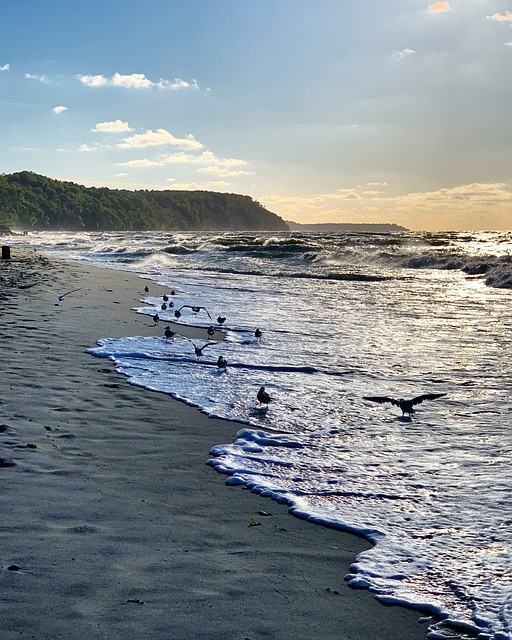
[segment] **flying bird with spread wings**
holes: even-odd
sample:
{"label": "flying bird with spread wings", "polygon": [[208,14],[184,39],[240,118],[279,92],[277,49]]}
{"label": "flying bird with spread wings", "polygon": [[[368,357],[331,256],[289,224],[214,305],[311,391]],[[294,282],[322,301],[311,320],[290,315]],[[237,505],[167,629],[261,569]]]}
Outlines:
{"label": "flying bird with spread wings", "polygon": [[[204,310],[207,314],[211,320],[211,316],[209,312],[206,307],[202,306],[184,305],[182,305],[178,310],[181,315],[181,310],[185,308],[190,308],[193,312],[194,313],[199,313],[200,310]],[[176,316],[176,311],[175,314]]]}
{"label": "flying bird with spread wings", "polygon": [[198,359],[203,355],[203,350],[208,347],[213,346],[211,345],[216,343],[208,342],[206,343],[201,346],[196,345],[192,340],[186,337],[184,338],[189,341],[194,347],[195,354]]}
{"label": "flying bird with spread wings", "polygon": [[414,406],[421,403],[426,400],[434,400],[447,395],[446,393],[432,393],[421,395],[408,400],[402,399],[396,399],[386,396],[367,396],[362,399],[379,403],[386,403],[388,402],[401,408],[403,417],[406,413],[410,416],[415,413]]}
{"label": "flying bird with spread wings", "polygon": [[75,289],[74,289],[62,294],[60,294],[53,292],[57,295],[59,302],[60,302],[64,301],[65,297],[71,294],[81,290],[83,288],[77,288]]}

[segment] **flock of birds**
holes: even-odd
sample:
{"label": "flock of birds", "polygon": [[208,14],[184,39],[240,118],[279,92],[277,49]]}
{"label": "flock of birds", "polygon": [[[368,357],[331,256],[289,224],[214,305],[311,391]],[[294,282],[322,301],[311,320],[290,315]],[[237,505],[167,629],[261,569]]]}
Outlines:
{"label": "flock of birds", "polygon": [[[415,412],[414,406],[418,405],[427,400],[434,400],[446,396],[446,393],[429,393],[420,395],[410,399],[396,399],[389,396],[364,396],[363,399],[369,401],[382,404],[389,403],[400,408],[403,416],[411,417]],[[215,343],[211,342],[215,334],[215,327],[211,324],[207,329],[208,342],[200,346],[185,336],[179,336],[189,341],[193,345],[196,357],[201,358],[205,349]],[[204,311],[211,320],[212,318],[207,308],[203,306],[197,306],[185,304],[174,310],[174,318],[179,319],[182,315],[182,310],[186,308],[191,309],[194,314]],[[259,404],[260,408],[268,409],[269,404],[273,399],[266,390],[265,386],[261,386],[256,396]],[[168,309],[174,308],[174,304],[167,295],[163,295],[163,302],[160,307],[164,311]],[[227,361],[221,354],[218,358],[216,365],[219,371],[225,372],[227,368]],[[165,326],[164,335],[167,339],[173,339],[177,334],[170,326]],[[257,341],[261,340],[263,333],[258,327],[254,332]],[[226,317],[219,315],[217,318],[217,323],[220,327],[225,323]],[[158,312],[152,316],[155,326],[159,324],[160,318]],[[171,297],[176,295],[175,289],[170,292]],[[145,286],[145,293],[149,294],[149,287]],[[65,299],[62,295],[59,299]]]}
{"label": "flock of birds", "polygon": [[[203,356],[203,351],[214,343],[212,341],[215,335],[215,325],[210,325],[207,330],[208,341],[200,346],[186,336],[178,336],[188,341],[193,345],[196,357],[199,359]],[[212,316],[206,307],[185,304],[174,310],[173,316],[178,320],[182,315],[182,310],[188,308],[195,314],[204,311],[211,320]],[[257,399],[259,403],[260,407],[267,408],[272,399],[269,394],[265,391],[265,387],[261,387],[257,395]],[[170,301],[169,296],[163,294],[162,298],[161,311],[174,308],[174,302]],[[225,357],[220,355],[217,360],[216,364],[217,368],[221,373],[227,370],[227,361]],[[166,339],[174,339],[178,334],[169,325],[164,328],[164,335]],[[257,341],[261,341],[263,334],[260,328],[256,328],[254,335]],[[218,326],[224,325],[227,317],[219,315],[216,320]],[[155,313],[152,317],[155,326],[159,325],[160,319],[159,313]],[[145,286],[144,293],[149,294],[149,287]],[[172,290],[169,295],[176,296],[176,291]]]}
{"label": "flock of birds", "polygon": [[[363,396],[364,400],[382,404],[387,403],[399,407],[402,411],[402,416],[412,416],[415,412],[414,406],[418,405],[427,400],[434,400],[446,396],[446,393],[430,393],[420,395],[410,399],[396,399],[389,396]],[[215,327],[211,324],[207,329],[208,342],[200,346],[185,336],[179,336],[191,342],[196,356],[199,360],[203,355],[203,351],[214,343],[212,341],[215,334]],[[174,310],[174,317],[178,320],[182,315],[182,310],[189,307],[195,315],[203,310],[211,320],[211,315],[206,307],[185,304]],[[257,399],[261,408],[266,408],[273,399],[266,391],[264,386],[261,386],[257,394]],[[162,296],[161,311],[174,308],[174,304],[166,294]],[[219,371],[223,372],[227,371],[227,361],[221,354],[217,360],[216,365]],[[166,339],[172,339],[178,334],[169,326],[165,326],[164,335]],[[56,293],[59,302],[64,301],[65,297],[82,289],[76,288],[61,294]],[[257,341],[261,340],[263,333],[258,327],[254,332]],[[220,327],[225,323],[226,317],[219,315],[216,322]],[[160,317],[158,313],[152,316],[155,326],[159,324]],[[149,287],[145,286],[144,290],[147,295],[149,292]],[[172,290],[169,295],[176,296],[176,291]]]}

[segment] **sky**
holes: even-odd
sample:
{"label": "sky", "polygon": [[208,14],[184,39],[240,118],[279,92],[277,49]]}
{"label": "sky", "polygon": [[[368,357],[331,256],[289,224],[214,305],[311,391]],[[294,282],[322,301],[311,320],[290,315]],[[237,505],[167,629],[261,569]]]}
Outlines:
{"label": "sky", "polygon": [[28,170],[59,180],[120,189],[199,189],[248,195],[282,218],[302,223],[395,223],[413,230],[512,229],[512,0],[455,0],[432,2],[418,0],[223,0],[19,0],[2,3],[0,27],[0,174]]}

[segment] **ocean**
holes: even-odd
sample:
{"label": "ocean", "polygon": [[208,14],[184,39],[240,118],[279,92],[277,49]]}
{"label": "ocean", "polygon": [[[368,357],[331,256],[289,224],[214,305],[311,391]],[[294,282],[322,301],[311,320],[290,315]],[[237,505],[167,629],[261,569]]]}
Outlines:
{"label": "ocean", "polygon": [[[169,394],[207,414],[240,423],[236,441],[212,444],[210,466],[227,476],[228,483],[240,484],[289,506],[294,515],[364,536],[375,545],[356,558],[346,578],[351,586],[370,589],[382,602],[417,607],[432,617],[429,638],[477,637],[481,640],[512,640],[512,429],[512,232],[306,234],[302,233],[34,233],[13,238],[11,244],[26,243],[40,251],[74,261],[139,273],[150,289],[134,312],[160,317],[153,336],[99,337],[90,357],[109,357],[132,384]],[[390,402],[373,402],[365,397],[412,398],[430,394],[444,394],[417,404],[411,418]],[[191,341],[179,336],[181,324],[205,328],[204,340]],[[211,325],[225,333],[224,341],[208,341],[207,329]],[[152,294],[152,280],[169,289],[168,300]],[[262,385],[273,399],[268,406],[259,404],[256,395]],[[177,333],[172,339],[163,336],[166,325]],[[227,360],[226,370],[216,367],[219,355]],[[193,349],[207,344],[199,358]]]}

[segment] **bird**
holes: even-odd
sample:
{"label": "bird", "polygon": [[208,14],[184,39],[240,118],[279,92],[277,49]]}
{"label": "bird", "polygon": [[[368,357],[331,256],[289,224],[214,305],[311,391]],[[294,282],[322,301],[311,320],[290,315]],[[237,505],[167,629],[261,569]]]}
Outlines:
{"label": "bird", "polygon": [[180,310],[176,309],[174,312],[174,315],[178,320],[181,316],[182,315]]}
{"label": "bird", "polygon": [[209,312],[206,308],[207,307],[201,306],[183,305],[179,308],[180,313],[183,308],[190,308],[194,313],[198,313],[201,309],[205,310],[209,318],[211,319],[211,316]]}
{"label": "bird", "polygon": [[221,354],[218,358],[217,362],[216,364],[219,370],[226,370],[227,366],[227,361]]}
{"label": "bird", "polygon": [[198,359],[203,355],[203,350],[215,343],[210,342],[207,342],[201,346],[197,346],[191,339],[187,338],[186,339],[190,342],[191,342],[194,347],[195,354]]}
{"label": "bird", "polygon": [[254,334],[258,341],[260,340],[263,334],[259,328],[257,328]]}
{"label": "bird", "polygon": [[66,296],[70,294],[78,291],[82,289],[83,288],[78,288],[69,291],[63,294],[56,294],[58,298],[59,302],[62,302]]}
{"label": "bird", "polygon": [[162,303],[161,308],[161,310],[165,311],[167,309],[167,305],[166,303]]}
{"label": "bird", "polygon": [[170,326],[166,326],[165,329],[164,334],[167,339],[173,338],[175,334],[177,333],[172,330],[171,330]]}
{"label": "bird", "polygon": [[213,326],[211,325],[210,325],[207,330],[208,339],[210,340],[213,339],[213,338],[215,334],[215,330]]}
{"label": "bird", "polygon": [[145,286],[144,290],[146,294],[149,293],[149,287],[147,286]]}
{"label": "bird", "polygon": [[168,296],[164,294],[163,296],[163,300],[164,302],[168,302],[169,298]]}
{"label": "bird", "polygon": [[273,400],[269,394],[265,391],[265,387],[263,385],[259,390],[257,394],[257,400],[259,401],[260,405],[268,405]]}
{"label": "bird", "polygon": [[225,322],[226,318],[219,315],[217,318],[217,322],[220,326],[221,325]]}
{"label": "bird", "polygon": [[177,295],[174,289],[172,291],[171,289],[170,295]]}
{"label": "bird", "polygon": [[375,402],[382,403],[388,402],[401,408],[403,417],[407,413],[410,417],[415,411],[413,406],[421,403],[426,400],[432,400],[448,395],[445,393],[432,393],[430,394],[424,394],[408,400],[402,399],[396,399],[386,396],[372,396],[364,397],[363,399]]}
{"label": "bird", "polygon": [[195,354],[198,359],[203,355],[203,350],[208,347],[211,346],[211,343],[207,343],[199,347],[196,345],[194,345]]}
{"label": "bird", "polygon": [[153,321],[154,321],[155,325],[157,325],[160,319],[159,315],[158,314],[154,314],[152,317]]}

